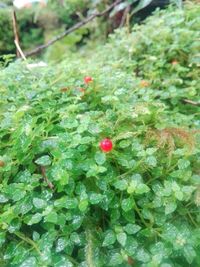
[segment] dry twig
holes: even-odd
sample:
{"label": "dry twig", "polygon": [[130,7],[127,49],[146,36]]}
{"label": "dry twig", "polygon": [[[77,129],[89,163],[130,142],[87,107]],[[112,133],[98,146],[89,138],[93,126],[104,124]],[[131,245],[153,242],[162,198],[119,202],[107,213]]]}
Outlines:
{"label": "dry twig", "polygon": [[128,5],[125,9],[121,20],[120,27],[123,27],[127,19],[127,17],[129,13],[130,9],[130,5]]}
{"label": "dry twig", "polygon": [[46,170],[44,166],[41,166],[41,169],[43,177],[49,188],[52,189],[54,188],[54,186],[48,179],[46,175]]}
{"label": "dry twig", "polygon": [[12,15],[13,28],[14,36],[15,40],[14,40],[16,47],[16,53],[17,57],[20,57],[20,53],[16,44],[20,45],[19,44],[19,36],[17,26],[17,22],[16,13],[14,9],[13,8]]}
{"label": "dry twig", "polygon": [[200,106],[200,102],[196,102],[188,99],[183,99],[183,101],[184,103],[196,106]]}

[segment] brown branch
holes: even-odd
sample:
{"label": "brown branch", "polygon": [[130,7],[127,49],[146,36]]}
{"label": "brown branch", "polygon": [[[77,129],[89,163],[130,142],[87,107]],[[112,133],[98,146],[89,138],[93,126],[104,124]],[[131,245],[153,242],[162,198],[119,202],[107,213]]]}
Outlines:
{"label": "brown branch", "polygon": [[126,22],[127,16],[130,10],[130,5],[129,5],[125,8],[120,24],[120,28],[124,26],[125,22]]}
{"label": "brown branch", "polygon": [[196,106],[200,106],[200,102],[196,102],[188,99],[183,99],[183,101],[184,103]]}
{"label": "brown branch", "polygon": [[[16,43],[19,44],[19,36],[17,26],[17,19],[15,10],[13,8],[12,15],[13,28],[14,36],[15,41],[14,39],[15,45]],[[17,47],[16,48],[16,53],[17,57],[20,57],[20,53]]]}
{"label": "brown branch", "polygon": [[52,189],[54,188],[54,186],[48,179],[46,175],[46,170],[44,166],[41,166],[41,169],[43,177],[49,188]]}
{"label": "brown branch", "polygon": [[14,42],[16,46],[17,50],[22,58],[24,59],[22,60],[26,60],[26,58],[18,42],[15,40]]}
{"label": "brown branch", "polygon": [[96,13],[90,16],[84,20],[80,22],[79,22],[73,26],[62,33],[46,43],[46,44],[41,45],[32,50],[25,53],[26,56],[30,56],[36,54],[40,52],[44,49],[50,46],[56,42],[60,40],[71,33],[83,26],[94,19],[94,18],[103,16],[110,12],[113,8],[121,2],[123,1],[121,0],[117,0],[107,8],[104,11]]}

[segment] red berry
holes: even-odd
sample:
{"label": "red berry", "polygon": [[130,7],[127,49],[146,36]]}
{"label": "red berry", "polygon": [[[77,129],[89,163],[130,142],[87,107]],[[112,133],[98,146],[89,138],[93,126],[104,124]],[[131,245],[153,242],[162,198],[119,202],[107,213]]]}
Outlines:
{"label": "red berry", "polygon": [[100,142],[100,147],[103,152],[107,152],[111,151],[113,147],[113,143],[112,142],[110,139],[107,138],[103,140]]}
{"label": "red berry", "polygon": [[87,84],[93,81],[92,77],[88,76],[87,75],[84,79],[84,82]]}

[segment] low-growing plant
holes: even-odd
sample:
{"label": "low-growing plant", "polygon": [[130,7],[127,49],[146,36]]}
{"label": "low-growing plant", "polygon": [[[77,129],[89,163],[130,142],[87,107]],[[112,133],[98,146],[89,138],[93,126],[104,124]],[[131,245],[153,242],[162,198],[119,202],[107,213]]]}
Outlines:
{"label": "low-growing plant", "polygon": [[[0,204],[0,267],[70,267],[74,266],[85,267],[131,266],[146,267],[177,267],[200,266],[200,220],[199,211],[200,201],[199,136],[200,122],[198,101],[199,97],[199,46],[200,10],[199,5],[188,5],[185,10],[175,10],[171,7],[166,11],[158,12],[143,25],[134,27],[132,32],[127,28],[119,30],[111,36],[108,44],[77,58],[77,54],[60,63],[41,69],[28,70],[26,66],[27,62],[15,62],[0,72]],[[190,99],[198,105],[184,104],[183,99]]]}

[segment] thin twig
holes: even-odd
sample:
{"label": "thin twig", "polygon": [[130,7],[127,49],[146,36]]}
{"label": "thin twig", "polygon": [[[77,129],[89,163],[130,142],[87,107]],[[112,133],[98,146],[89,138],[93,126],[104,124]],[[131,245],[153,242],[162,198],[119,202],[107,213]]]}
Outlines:
{"label": "thin twig", "polygon": [[49,188],[52,189],[54,188],[54,186],[48,179],[46,175],[46,170],[44,166],[41,166],[41,169],[43,177],[45,181],[48,185]]}
{"label": "thin twig", "polygon": [[130,5],[129,5],[125,8],[120,24],[120,28],[123,27],[127,19],[127,16],[130,10]]}
{"label": "thin twig", "polygon": [[188,104],[196,106],[200,106],[200,102],[196,102],[188,99],[183,99],[183,102]]}
{"label": "thin twig", "polygon": [[[13,28],[14,35],[15,41],[14,39],[15,45],[16,43],[19,44],[19,36],[17,26],[17,19],[15,10],[13,8],[12,12],[12,16]],[[16,52],[17,57],[20,57],[20,53],[17,47]]]}
{"label": "thin twig", "polygon": [[104,11],[96,13],[92,15],[80,22],[79,22],[59,35],[55,37],[51,40],[45,44],[39,46],[32,50],[25,53],[26,56],[29,56],[34,55],[40,52],[44,49],[50,46],[56,42],[60,40],[71,33],[83,26],[94,19],[94,18],[103,16],[107,14],[109,12],[117,5],[121,2],[123,1],[121,0],[117,0],[107,8]]}
{"label": "thin twig", "polygon": [[16,46],[17,50],[23,59],[26,61],[26,58],[18,42],[17,41],[16,39],[14,42]]}

